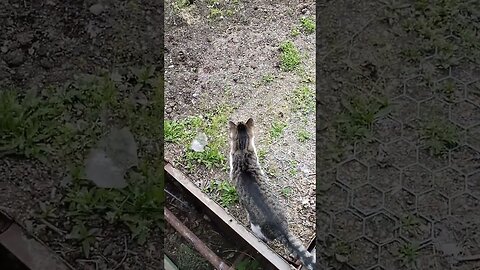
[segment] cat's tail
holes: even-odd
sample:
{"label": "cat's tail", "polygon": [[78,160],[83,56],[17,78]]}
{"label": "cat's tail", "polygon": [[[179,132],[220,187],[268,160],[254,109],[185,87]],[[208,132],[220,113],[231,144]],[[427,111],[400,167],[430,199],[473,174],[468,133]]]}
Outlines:
{"label": "cat's tail", "polygon": [[290,251],[291,252],[298,257],[305,267],[309,270],[314,270],[316,261],[315,254],[312,254],[307,250],[299,239],[289,232],[287,232],[283,234],[283,235],[280,239],[281,241]]}

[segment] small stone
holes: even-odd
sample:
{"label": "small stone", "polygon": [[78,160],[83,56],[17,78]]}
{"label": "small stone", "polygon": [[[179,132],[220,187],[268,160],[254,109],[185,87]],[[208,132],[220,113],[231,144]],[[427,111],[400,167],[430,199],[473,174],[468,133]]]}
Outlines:
{"label": "small stone", "polygon": [[31,43],[33,39],[33,34],[31,33],[23,32],[25,33],[20,33],[16,35],[16,38],[20,45],[24,46]]}
{"label": "small stone", "polygon": [[16,49],[18,50],[13,51],[6,55],[4,59],[9,66],[15,67],[19,66],[23,64],[25,60],[24,54],[21,49]]}
{"label": "small stone", "polygon": [[40,66],[46,69],[49,69],[53,67],[53,65],[51,61],[45,58],[44,58],[40,60]]}
{"label": "small stone", "polygon": [[4,46],[2,46],[1,48],[0,46],[0,50],[3,54],[4,53],[8,52],[8,47]]}
{"label": "small stone", "polygon": [[95,15],[99,15],[100,14],[104,11],[104,6],[101,4],[98,3],[93,5],[89,8],[89,11]]}

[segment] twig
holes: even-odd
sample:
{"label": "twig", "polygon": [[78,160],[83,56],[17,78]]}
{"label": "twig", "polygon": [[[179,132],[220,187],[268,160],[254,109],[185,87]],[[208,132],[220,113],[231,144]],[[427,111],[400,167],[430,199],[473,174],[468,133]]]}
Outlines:
{"label": "twig", "polygon": [[115,270],[119,268],[124,262],[126,259],[128,252],[127,242],[127,238],[125,235],[124,240],[125,250],[124,248],[125,253],[122,259],[117,265],[117,266],[112,269]]}
{"label": "twig", "polygon": [[63,235],[67,234],[67,232],[55,226],[43,218],[40,218],[39,220],[48,227],[54,231],[61,235]]}

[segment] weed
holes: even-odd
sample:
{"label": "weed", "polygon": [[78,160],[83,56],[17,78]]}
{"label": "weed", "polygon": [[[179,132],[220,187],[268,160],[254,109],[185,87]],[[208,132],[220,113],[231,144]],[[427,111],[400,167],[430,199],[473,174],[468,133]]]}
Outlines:
{"label": "weed", "polygon": [[272,123],[270,131],[270,137],[273,139],[277,139],[283,134],[284,130],[287,126],[286,124],[281,122],[276,121]]}
{"label": "weed", "polygon": [[303,143],[309,140],[310,140],[311,136],[309,132],[305,130],[300,130],[297,135],[298,142],[299,141]]}
{"label": "weed", "polygon": [[342,241],[337,241],[339,242],[334,243],[334,250],[335,254],[343,255],[345,256],[351,253],[351,247],[346,242]]}
{"label": "weed", "polygon": [[315,110],[315,95],[314,91],[307,86],[300,86],[294,90],[291,96],[292,108],[293,111],[297,112],[299,111],[304,113],[305,114],[312,112]]}
{"label": "weed", "polygon": [[169,142],[185,144],[185,145],[191,142],[195,136],[198,131],[204,127],[204,119],[198,116],[191,116],[181,120],[164,120],[164,137],[165,141]]}
{"label": "weed", "polygon": [[[163,95],[160,78],[155,76],[155,70],[152,66],[129,69],[120,75],[116,72],[104,72],[98,75],[89,74],[77,76],[60,87],[47,87],[38,95],[29,92],[25,95],[19,95],[10,91],[1,91],[0,97],[0,155],[13,153],[54,163],[61,168],[66,167],[71,180],[61,202],[67,206],[66,216],[76,224],[68,236],[81,242],[85,257],[89,255],[90,246],[95,241],[94,230],[88,228],[93,218],[97,227],[99,219],[117,225],[127,225],[133,237],[141,244],[145,241],[152,226],[163,226],[163,204],[164,200],[161,159],[158,155],[159,143],[155,143],[162,134],[162,128],[157,119],[163,119]],[[130,170],[127,174],[128,186],[122,190],[98,188],[85,179],[83,168],[85,158],[90,147],[94,146],[111,126],[111,122],[121,126],[128,126],[134,135],[144,139],[139,144],[139,153],[141,157],[138,168]],[[46,203],[40,205],[39,218],[56,219],[55,209]],[[131,97],[144,96],[146,100],[140,100],[125,98],[124,94],[131,94]],[[170,134],[175,134],[177,127],[171,127]],[[124,89],[129,89],[129,93],[123,93]]]}
{"label": "weed", "polygon": [[400,255],[402,260],[402,264],[405,266],[411,266],[416,263],[415,262],[415,261],[418,255],[418,247],[410,243],[408,243],[399,248],[398,252]]}
{"label": "weed", "polygon": [[65,237],[68,239],[73,239],[78,241],[81,243],[82,251],[83,251],[86,258],[89,258],[90,248],[92,244],[96,241],[95,236],[95,234],[99,232],[99,229],[93,228],[95,229],[87,229],[87,228],[84,223],[81,222],[74,225],[71,232]]}
{"label": "weed", "polygon": [[223,15],[223,11],[221,9],[217,8],[212,8],[210,9],[209,18],[212,19],[217,19],[222,17]]}
{"label": "weed", "polygon": [[264,149],[259,149],[257,154],[258,154],[259,161],[261,162],[265,161],[267,155],[267,151]]}
{"label": "weed", "polygon": [[293,37],[298,37],[296,36],[300,35],[300,31],[298,27],[294,27],[291,31],[290,35]]}
{"label": "weed", "polygon": [[229,181],[225,180],[223,181],[210,181],[210,183],[209,187],[204,190],[205,192],[210,194],[211,195],[218,201],[221,206],[225,207],[229,207],[233,205],[238,202],[238,195],[235,186],[232,185]]}
{"label": "weed", "polygon": [[53,138],[61,134],[59,129],[62,125],[59,119],[62,114],[63,107],[50,100],[44,100],[30,92],[22,98],[18,97],[14,91],[2,91],[0,94],[0,113],[2,116],[0,119],[0,155],[14,153],[25,155],[26,157],[41,158],[45,155],[50,154],[54,151],[49,143]]}
{"label": "weed", "polygon": [[275,76],[271,74],[267,74],[262,77],[262,82],[266,84],[273,82],[275,78]]}
{"label": "weed", "polygon": [[[185,156],[183,158],[186,163],[185,166],[191,170],[197,165],[203,165],[208,168],[219,167],[223,167],[226,163],[226,158],[222,151],[227,144],[227,139],[225,133],[225,126],[228,120],[228,118],[233,109],[232,107],[225,106],[221,106],[211,113],[207,114],[203,117],[197,116],[191,116],[187,118],[174,121],[168,120],[165,121],[165,127],[164,131],[165,141],[181,144],[186,148]],[[202,152],[196,152],[189,148],[191,142],[199,131],[203,131],[208,136],[208,144]]]}
{"label": "weed", "polygon": [[235,11],[230,9],[227,9],[225,13],[225,15],[230,17],[234,15],[235,13]]}
{"label": "weed", "polygon": [[447,80],[437,86],[437,91],[442,93],[447,97],[449,101],[453,101],[454,97],[454,94],[457,87],[454,81],[452,80]]}
{"label": "weed", "polygon": [[281,195],[282,195],[287,198],[289,198],[292,193],[293,189],[290,187],[285,187],[281,189]]}
{"label": "weed", "polygon": [[307,17],[303,17],[302,19],[301,17],[301,26],[302,28],[307,34],[311,34],[315,32],[316,27],[315,20],[311,18]]}
{"label": "weed", "polygon": [[448,150],[453,148],[457,146],[459,142],[458,130],[454,125],[447,121],[442,120],[437,118],[434,118],[429,121],[423,124],[420,131],[422,137],[426,144],[427,149],[429,150],[431,155],[440,156],[447,154]]}
{"label": "weed", "polygon": [[294,42],[288,41],[284,41],[280,46],[281,53],[280,66],[283,71],[292,71],[296,69],[300,64],[301,62],[301,58],[298,50],[293,43]]}
{"label": "weed", "polygon": [[298,69],[297,70],[297,74],[300,78],[300,82],[302,83],[306,83],[307,84],[315,82],[315,78],[304,69],[302,68]]}
{"label": "weed", "polygon": [[195,163],[204,165],[210,169],[214,167],[220,167],[225,164],[226,159],[222,152],[218,149],[207,145],[202,152],[196,152],[191,149],[187,150],[185,158],[187,163],[187,167],[191,169],[193,168]]}
{"label": "weed", "polygon": [[262,269],[260,263],[257,261],[253,259],[247,259],[240,261],[236,266],[236,270],[260,270]]}
{"label": "weed", "polygon": [[295,160],[291,160],[290,163],[290,168],[289,172],[288,172],[290,176],[294,176],[298,174],[297,173],[298,169],[297,171],[298,162]]}
{"label": "weed", "polygon": [[411,215],[407,215],[402,218],[401,221],[402,230],[414,234],[419,232],[420,230],[420,221],[415,216]]}
{"label": "weed", "polygon": [[340,139],[351,143],[357,141],[371,138],[371,126],[375,119],[387,115],[389,112],[390,108],[387,101],[381,101],[371,98],[366,98],[362,96],[353,96],[347,99],[342,99],[341,102],[345,110],[337,117],[336,124],[339,134]]}

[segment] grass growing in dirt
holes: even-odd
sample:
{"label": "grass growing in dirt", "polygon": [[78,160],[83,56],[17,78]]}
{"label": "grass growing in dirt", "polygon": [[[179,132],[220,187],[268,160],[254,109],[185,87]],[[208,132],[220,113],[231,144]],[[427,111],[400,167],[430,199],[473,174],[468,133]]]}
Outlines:
{"label": "grass growing in dirt", "polygon": [[271,125],[270,132],[269,130],[270,138],[272,139],[276,139],[280,138],[284,131],[284,130],[287,126],[287,124],[280,121],[274,121]]}
{"label": "grass growing in dirt", "polygon": [[271,74],[267,74],[262,77],[262,82],[266,84],[273,82],[275,78],[275,76]]}
{"label": "grass growing in dirt", "polygon": [[439,156],[445,155],[449,150],[457,146],[459,142],[459,136],[458,131],[454,124],[444,120],[434,118],[427,122],[423,124],[420,130],[423,139],[425,143],[427,148],[432,155]]}
{"label": "grass growing in dirt", "polygon": [[295,112],[302,112],[303,114],[307,114],[313,112],[315,109],[315,94],[313,90],[309,87],[305,85],[302,85],[302,86],[295,88],[290,98],[292,105],[292,110]]}
{"label": "grass growing in dirt", "polygon": [[293,191],[292,187],[285,187],[281,189],[281,195],[285,197],[285,198],[289,198]]}
{"label": "grass growing in dirt", "polygon": [[280,60],[280,66],[283,71],[292,71],[294,70],[300,65],[301,61],[301,57],[299,51],[295,46],[293,42],[289,41],[284,41],[280,46],[281,55]]}
{"label": "grass growing in dirt", "polygon": [[300,130],[297,135],[297,139],[301,142],[303,143],[311,139],[311,136],[309,132],[305,130]]}
{"label": "grass growing in dirt", "polygon": [[257,261],[253,259],[248,258],[241,261],[236,265],[236,270],[260,270],[262,269],[260,263]]}
{"label": "grass growing in dirt", "polygon": [[[228,122],[228,118],[233,108],[226,106],[218,107],[213,113],[208,114],[203,117],[197,116],[191,116],[183,119],[175,120],[165,120],[165,124],[164,135],[165,141],[179,144],[185,146],[185,154],[184,159],[187,169],[191,169],[198,165],[203,165],[210,169],[215,167],[222,168],[226,166],[226,157],[222,150],[228,145],[225,133],[226,126],[224,124]],[[204,132],[208,139],[207,144],[202,152],[196,152],[190,149],[190,145],[192,141],[199,132]]]}
{"label": "grass growing in dirt", "polygon": [[403,266],[411,267],[415,267],[415,261],[418,255],[418,247],[410,243],[407,243],[399,248],[398,252],[402,261]]}
{"label": "grass growing in dirt", "polygon": [[[37,159],[67,170],[67,190],[63,202],[67,209],[65,218],[71,221],[72,226],[66,229],[70,230],[68,237],[79,243],[87,258],[89,254],[89,248],[95,241],[95,235],[101,232],[100,228],[92,228],[92,223],[107,222],[115,226],[123,226],[130,229],[131,237],[143,245],[152,226],[163,226],[163,192],[161,160],[158,141],[162,133],[161,126],[158,120],[162,118],[163,94],[160,87],[161,82],[151,67],[138,69],[133,68],[123,74],[116,72],[104,72],[99,75],[82,75],[58,88],[52,87],[44,89],[40,93],[30,92],[23,96],[11,91],[3,91],[0,95],[0,112],[3,116],[0,121],[0,155],[14,154]],[[86,179],[84,171],[84,161],[87,153],[113,125],[129,127],[137,142],[139,151],[139,167],[128,171],[127,176],[128,186],[123,189],[105,189],[96,187],[92,182]],[[48,215],[45,207],[41,207],[40,214],[47,221],[55,223],[59,209],[48,209]]]}
{"label": "grass growing in dirt", "polygon": [[309,17],[304,17],[302,18],[301,19],[301,26],[303,30],[304,31],[308,34],[311,34],[315,32],[316,27],[315,20]]}
{"label": "grass growing in dirt", "polygon": [[204,191],[214,198],[221,206],[225,207],[229,207],[237,203],[238,203],[238,196],[237,192],[235,188],[229,181],[224,180],[222,181],[210,181],[210,185]]}
{"label": "grass growing in dirt", "polygon": [[389,112],[388,101],[380,101],[376,99],[363,97],[364,96],[352,96],[342,100],[342,103],[344,110],[338,117],[336,121],[336,126],[341,140],[351,143],[357,141],[371,138],[371,127],[375,119],[379,118],[388,114]]}

